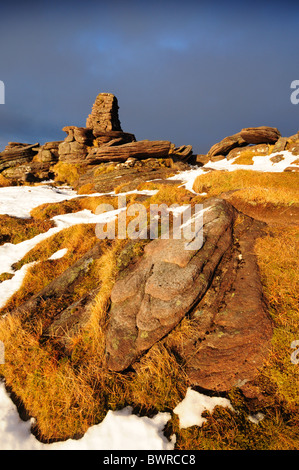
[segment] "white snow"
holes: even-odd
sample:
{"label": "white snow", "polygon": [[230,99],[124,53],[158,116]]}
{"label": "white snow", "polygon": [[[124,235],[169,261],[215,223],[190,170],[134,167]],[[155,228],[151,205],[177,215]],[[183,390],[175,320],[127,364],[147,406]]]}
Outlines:
{"label": "white snow", "polygon": [[59,259],[63,257],[64,257],[68,250],[69,249],[64,248],[62,249],[61,249],[52,254],[48,259],[50,260],[54,260]]}
{"label": "white snow", "polygon": [[62,202],[60,201],[71,199],[79,196],[76,192],[70,188],[56,188],[46,185],[41,185],[39,186],[13,186],[0,188],[0,214],[5,214],[22,218],[30,218],[30,213],[32,209],[42,204],[47,203]]}
{"label": "white snow", "polygon": [[0,308],[2,308],[13,294],[18,291],[22,284],[25,277],[26,273],[28,270],[34,263],[29,263],[25,265],[21,267],[21,269],[15,272],[14,276],[10,279],[1,282],[0,285]]}
{"label": "white snow", "polygon": [[0,450],[131,450],[173,450],[175,442],[175,436],[169,441],[163,434],[163,429],[170,418],[170,413],[159,413],[152,418],[144,417],[139,417],[132,414],[132,408],[127,407],[122,410],[114,412],[110,410],[104,419],[101,423],[90,427],[82,438],[78,440],[69,439],[61,442],[48,444],[40,443],[31,432],[31,427],[34,422],[34,418],[27,421],[22,421],[19,416],[17,409],[6,390],[4,383],[0,383]]}
{"label": "white snow", "polygon": [[249,421],[255,424],[257,424],[262,420],[264,419],[264,414],[260,412],[257,412],[259,413],[249,415],[248,418]]}
{"label": "white snow", "polygon": [[182,402],[177,405],[173,412],[179,416],[180,428],[186,428],[195,425],[200,426],[208,420],[202,416],[203,411],[208,411],[211,413],[217,405],[218,406],[227,407],[234,411],[229,400],[225,398],[217,397],[210,397],[195,391],[188,387],[186,395]]}

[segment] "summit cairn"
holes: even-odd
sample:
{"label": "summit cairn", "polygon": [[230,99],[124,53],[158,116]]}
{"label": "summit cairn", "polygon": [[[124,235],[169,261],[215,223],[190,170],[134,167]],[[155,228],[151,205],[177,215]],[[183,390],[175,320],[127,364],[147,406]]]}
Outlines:
{"label": "summit cairn", "polygon": [[137,141],[134,134],[123,132],[120,122],[118,112],[119,107],[117,98],[112,93],[99,93],[86,120],[86,127],[66,126],[62,129],[67,133],[67,136],[59,147],[59,161],[67,163],[75,163],[89,165],[95,165],[107,162],[124,162],[130,158],[135,158],[139,160],[151,158],[168,158],[171,151],[181,160],[186,158],[192,154],[192,146],[186,146],[176,149],[175,146],[168,141],[148,141],[150,140]]}
{"label": "summit cairn", "polygon": [[92,130],[94,135],[96,135],[97,131],[101,132],[114,131],[122,131],[120,121],[119,122],[118,110],[119,108],[117,98],[113,94],[109,93],[99,93],[93,105],[91,113],[88,117],[86,121],[86,127]]}

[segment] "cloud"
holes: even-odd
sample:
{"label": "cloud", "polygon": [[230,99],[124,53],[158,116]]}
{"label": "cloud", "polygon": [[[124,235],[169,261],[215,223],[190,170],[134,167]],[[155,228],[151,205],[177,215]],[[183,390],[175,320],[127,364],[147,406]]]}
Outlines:
{"label": "cloud", "polygon": [[240,2],[150,1],[106,2],[87,0],[83,3],[31,1],[4,5],[2,13],[0,65],[0,79],[5,83],[6,103],[0,106],[0,142],[7,140],[40,142],[63,139],[65,135],[61,130],[64,125],[84,125],[96,95],[104,91],[113,93],[118,97],[120,108],[120,119],[124,130],[135,134],[138,139],[169,139],[177,145],[191,144],[196,152],[203,153],[216,141],[247,126],[274,125],[287,135],[297,131],[296,125],[299,109],[290,102],[290,83],[298,78],[296,62],[298,8],[282,2],[252,2],[247,6]]}

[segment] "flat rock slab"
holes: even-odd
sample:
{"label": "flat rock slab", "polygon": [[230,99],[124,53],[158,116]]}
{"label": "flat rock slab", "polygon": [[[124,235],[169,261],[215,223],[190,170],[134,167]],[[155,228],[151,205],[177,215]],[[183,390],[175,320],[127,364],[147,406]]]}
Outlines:
{"label": "flat rock slab", "polygon": [[221,199],[211,199],[205,202],[203,210],[203,246],[199,249],[186,249],[186,239],[153,240],[146,245],[144,256],[136,265],[125,270],[115,284],[111,294],[111,305],[110,318],[106,335],[106,353],[108,369],[119,371],[125,370],[155,343],[169,333],[205,294],[213,277],[214,272],[222,257],[232,244],[232,235],[234,216],[234,210],[230,204]]}

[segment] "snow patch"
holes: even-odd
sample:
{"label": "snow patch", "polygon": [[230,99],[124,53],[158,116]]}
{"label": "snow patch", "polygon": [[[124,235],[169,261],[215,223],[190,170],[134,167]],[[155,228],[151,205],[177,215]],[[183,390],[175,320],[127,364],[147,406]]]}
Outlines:
{"label": "snow patch", "polygon": [[182,402],[177,405],[173,412],[179,416],[180,428],[186,428],[195,425],[200,426],[208,420],[202,416],[202,412],[207,411],[212,412],[216,406],[226,407],[234,411],[233,407],[228,399],[219,397],[211,397],[207,396],[188,388],[186,395]]}

